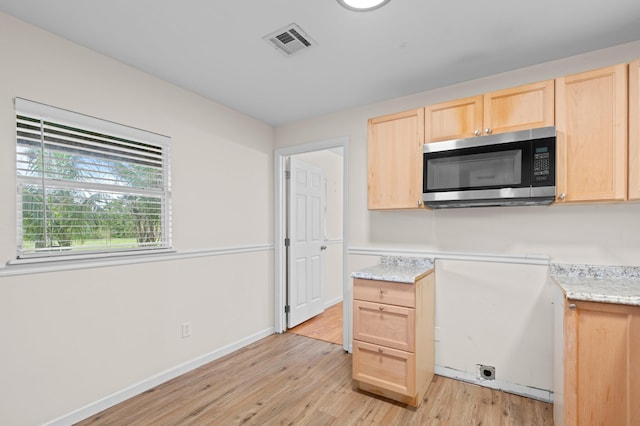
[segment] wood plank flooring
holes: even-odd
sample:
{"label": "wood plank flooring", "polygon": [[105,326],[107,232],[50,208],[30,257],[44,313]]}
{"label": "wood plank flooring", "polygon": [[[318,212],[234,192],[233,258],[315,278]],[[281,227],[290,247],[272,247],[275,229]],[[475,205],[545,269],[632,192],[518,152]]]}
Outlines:
{"label": "wood plank flooring", "polygon": [[80,425],[324,425],[552,425],[552,405],[438,376],[431,385],[421,406],[415,409],[384,399],[366,394],[354,389],[351,377],[351,356],[338,345],[290,333],[270,336],[130,399],[83,421]]}
{"label": "wood plank flooring", "polygon": [[288,330],[288,332],[342,345],[343,339],[343,303],[339,302],[326,309],[323,313],[293,328]]}

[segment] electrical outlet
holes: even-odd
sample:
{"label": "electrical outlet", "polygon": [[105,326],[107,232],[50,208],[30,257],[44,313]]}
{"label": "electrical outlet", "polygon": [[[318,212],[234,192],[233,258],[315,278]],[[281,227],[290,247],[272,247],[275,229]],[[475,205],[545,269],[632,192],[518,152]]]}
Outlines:
{"label": "electrical outlet", "polygon": [[440,327],[439,326],[435,326],[434,329],[434,340],[435,342],[439,342],[441,341],[441,337],[443,334]]}
{"label": "electrical outlet", "polygon": [[495,380],[495,367],[486,365],[478,364],[477,365],[477,375],[478,379],[491,380]]}
{"label": "electrical outlet", "polygon": [[191,323],[189,322],[185,322],[183,323],[182,324],[182,339],[187,338],[191,336]]}

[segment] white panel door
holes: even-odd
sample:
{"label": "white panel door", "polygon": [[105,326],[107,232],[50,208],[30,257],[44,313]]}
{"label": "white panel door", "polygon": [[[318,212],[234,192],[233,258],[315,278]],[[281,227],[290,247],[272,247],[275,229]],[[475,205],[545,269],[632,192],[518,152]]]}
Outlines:
{"label": "white panel door", "polygon": [[322,169],[316,166],[291,157],[289,165],[290,177],[289,181],[288,214],[288,236],[290,243],[288,251],[288,300],[289,310],[287,326],[291,328],[319,314],[324,311],[323,296],[322,251],[324,247],[325,205],[325,177]]}

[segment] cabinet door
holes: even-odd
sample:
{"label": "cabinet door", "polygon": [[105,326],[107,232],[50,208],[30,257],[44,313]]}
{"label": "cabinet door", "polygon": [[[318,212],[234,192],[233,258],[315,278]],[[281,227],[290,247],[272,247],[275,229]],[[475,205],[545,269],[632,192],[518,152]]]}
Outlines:
{"label": "cabinet door", "polygon": [[354,300],[353,325],[353,338],[358,340],[394,348],[411,352],[415,352],[415,309],[378,303],[374,303],[358,300]]}
{"label": "cabinet door", "polygon": [[414,110],[371,119],[368,123],[368,209],[398,209],[417,208],[422,206],[422,148],[424,137],[424,108]]}
{"label": "cabinet door", "polygon": [[554,125],[555,121],[554,104],[554,80],[550,80],[541,82],[493,92],[484,95],[484,134],[494,134],[550,126]]}
{"label": "cabinet door", "polygon": [[558,202],[604,201],[625,200],[627,192],[627,68],[625,64],[559,78],[556,82],[557,171],[556,175]]}
{"label": "cabinet door", "polygon": [[483,118],[483,95],[466,98],[442,103],[425,107],[425,142],[431,142],[465,138],[475,136],[482,134]]}
{"label": "cabinet door", "polygon": [[640,307],[605,303],[579,302],[568,300],[565,309],[565,415],[565,425],[637,425],[640,420],[640,341]]}
{"label": "cabinet door", "polygon": [[416,392],[415,371],[415,354],[355,340],[353,340],[353,379],[406,396],[414,396]]}
{"label": "cabinet door", "polygon": [[637,200],[640,199],[640,60],[636,60],[629,65],[629,161],[629,184],[628,195],[629,199]]}
{"label": "cabinet door", "polygon": [[353,298],[360,300],[393,305],[410,307],[414,308],[416,304],[415,290],[416,286],[405,283],[355,278],[354,281]]}

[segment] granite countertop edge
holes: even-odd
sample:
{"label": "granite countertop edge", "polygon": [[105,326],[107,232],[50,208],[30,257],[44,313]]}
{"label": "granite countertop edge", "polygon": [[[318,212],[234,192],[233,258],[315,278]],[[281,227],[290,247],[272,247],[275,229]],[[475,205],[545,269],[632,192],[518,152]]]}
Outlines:
{"label": "granite countertop edge", "polygon": [[396,256],[383,256],[379,264],[352,273],[351,276],[354,278],[371,280],[388,281],[410,284],[413,284],[433,270],[434,266],[434,260],[429,258],[406,257]]}
{"label": "granite countertop edge", "polygon": [[580,301],[587,301],[640,306],[640,267],[626,266],[612,266],[565,264],[551,264],[549,272],[551,277],[560,287],[568,299]]}

